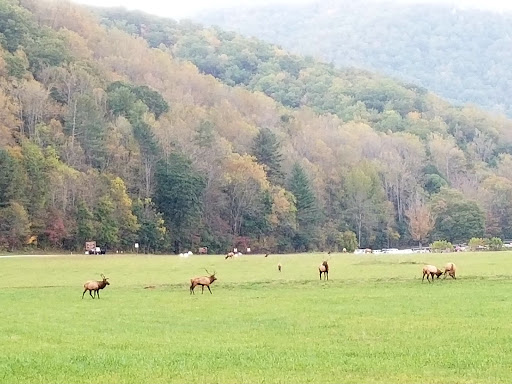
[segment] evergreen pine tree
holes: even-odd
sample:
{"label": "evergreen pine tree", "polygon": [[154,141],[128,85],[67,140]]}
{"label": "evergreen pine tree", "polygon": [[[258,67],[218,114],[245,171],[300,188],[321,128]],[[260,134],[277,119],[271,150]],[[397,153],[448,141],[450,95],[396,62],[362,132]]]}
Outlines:
{"label": "evergreen pine tree", "polygon": [[92,95],[85,94],[78,96],[76,104],[76,110],[71,111],[70,115],[66,121],[65,131],[79,141],[85,153],[88,163],[95,168],[100,169],[104,167],[106,160],[106,152],[105,148],[107,129],[104,118],[104,114],[94,99]]}
{"label": "evergreen pine tree", "polygon": [[168,229],[171,235],[174,245],[174,251],[178,253],[183,246],[190,246],[190,239],[192,234],[198,231],[198,224],[202,208],[202,196],[206,186],[203,177],[193,169],[190,161],[182,154],[174,152],[170,156],[168,161],[162,160],[158,161],[155,177],[156,180],[155,201],[158,211],[162,213]]}
{"label": "evergreen pine tree", "polygon": [[90,241],[94,241],[94,229],[92,220],[93,216],[91,212],[83,200],[79,200],[77,205],[76,218],[77,223],[76,244],[77,249],[81,249],[85,246],[85,242]]}
{"label": "evergreen pine tree", "polygon": [[298,163],[293,167],[288,189],[292,192],[296,199],[295,206],[296,204],[297,231],[293,242],[296,249],[299,250],[304,249],[308,250],[311,246],[311,244],[314,239],[314,229],[320,218],[319,211],[314,193],[311,187],[310,182],[304,170]]}
{"label": "evergreen pine tree", "polygon": [[98,244],[102,247],[110,248],[118,246],[119,240],[119,226],[115,219],[115,206],[110,196],[106,195],[100,199],[95,207],[95,218],[98,224],[98,228],[96,238]]}
{"label": "evergreen pine tree", "polygon": [[140,225],[137,234],[137,236],[142,252],[147,253],[155,252],[163,248],[165,238],[166,230],[162,216],[162,214],[156,211],[156,207],[149,197],[144,199],[139,199],[134,202],[133,211]]}
{"label": "evergreen pine tree", "polygon": [[5,206],[9,201],[14,200],[19,202],[25,205],[26,203],[25,186],[28,185],[28,181],[26,173],[18,160],[9,155],[8,151],[2,149],[0,152],[0,206]]}
{"label": "evergreen pine tree", "polygon": [[283,156],[280,150],[281,146],[273,132],[268,129],[261,129],[255,139],[253,146],[253,154],[257,159],[259,163],[265,166],[267,177],[272,184],[278,185],[282,184],[283,178],[283,174],[281,168],[281,164]]}

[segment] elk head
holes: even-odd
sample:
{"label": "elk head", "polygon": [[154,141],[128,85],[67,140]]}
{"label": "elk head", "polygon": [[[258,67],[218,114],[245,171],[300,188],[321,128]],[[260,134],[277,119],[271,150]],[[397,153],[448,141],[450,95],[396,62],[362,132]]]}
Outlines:
{"label": "elk head", "polygon": [[209,276],[210,280],[211,284],[212,283],[216,280],[218,279],[215,276],[215,272],[216,274],[215,270],[213,274],[211,274],[205,267],[205,270]]}
{"label": "elk head", "polygon": [[110,285],[109,281],[108,283],[108,278],[105,277],[104,274],[101,274],[101,276],[103,280],[104,283],[106,283],[106,285]]}

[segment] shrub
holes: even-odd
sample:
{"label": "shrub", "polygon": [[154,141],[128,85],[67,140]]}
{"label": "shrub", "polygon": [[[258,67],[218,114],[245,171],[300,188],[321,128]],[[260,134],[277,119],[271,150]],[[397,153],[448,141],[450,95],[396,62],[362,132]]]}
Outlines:
{"label": "shrub", "polygon": [[445,240],[437,240],[439,241],[434,241],[430,246],[431,250],[436,253],[441,252],[451,252],[453,249],[453,245],[449,242]]}
{"label": "shrub", "polygon": [[502,250],[503,245],[503,241],[500,238],[494,237],[488,241],[489,249],[494,251],[498,251]]}
{"label": "shrub", "polygon": [[471,251],[475,251],[484,249],[487,245],[488,243],[487,239],[482,238],[478,238],[474,237],[475,238],[471,238],[468,244],[469,247]]}
{"label": "shrub", "polygon": [[357,247],[358,243],[357,242],[357,237],[355,233],[351,231],[346,231],[342,233],[341,238],[342,238],[341,245],[341,249],[345,248],[347,252],[352,253],[354,252]]}

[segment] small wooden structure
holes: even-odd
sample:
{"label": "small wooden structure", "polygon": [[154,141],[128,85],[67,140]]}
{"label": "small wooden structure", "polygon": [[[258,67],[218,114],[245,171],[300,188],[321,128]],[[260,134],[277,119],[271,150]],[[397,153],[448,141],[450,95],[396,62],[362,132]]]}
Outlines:
{"label": "small wooden structure", "polygon": [[85,251],[90,252],[92,251],[93,253],[96,249],[96,241],[90,241],[85,243]]}

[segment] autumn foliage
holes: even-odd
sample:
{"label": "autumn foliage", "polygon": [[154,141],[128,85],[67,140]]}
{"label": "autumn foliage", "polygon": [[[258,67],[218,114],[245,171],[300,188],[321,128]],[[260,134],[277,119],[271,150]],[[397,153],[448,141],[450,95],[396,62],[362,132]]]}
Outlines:
{"label": "autumn foliage", "polygon": [[[339,70],[322,63],[292,55],[272,45],[227,32],[164,19],[146,20],[144,15],[116,10],[102,18],[70,2],[20,1],[0,0],[0,245],[10,251],[28,246],[80,250],[89,239],[108,249],[131,250],[137,241],[143,252],[180,252],[207,245],[209,252],[223,253],[234,245],[250,243],[253,251],[280,252],[369,247],[409,244],[437,237],[457,241],[487,232],[495,236],[512,237],[512,200],[501,198],[512,194],[511,120],[492,117],[471,107],[453,107],[425,91],[359,70]],[[17,21],[14,29],[1,22],[7,17]],[[462,219],[467,224],[457,232],[452,231]],[[417,203],[418,195],[425,196],[420,207]]]}

